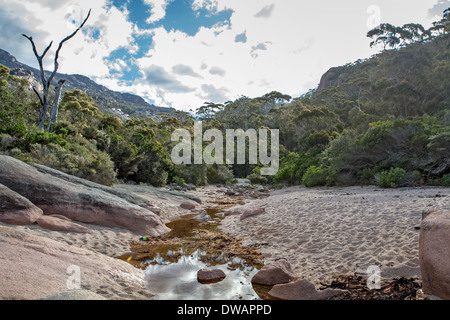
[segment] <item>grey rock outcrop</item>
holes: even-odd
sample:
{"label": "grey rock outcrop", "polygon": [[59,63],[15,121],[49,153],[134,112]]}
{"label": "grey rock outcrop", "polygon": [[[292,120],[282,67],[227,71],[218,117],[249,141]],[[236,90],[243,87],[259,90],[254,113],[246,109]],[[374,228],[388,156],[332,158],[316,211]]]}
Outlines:
{"label": "grey rock outcrop", "polygon": [[32,166],[11,157],[0,155],[0,183],[26,198],[43,211],[45,215],[62,215],[74,221],[109,227],[116,227],[126,229],[138,234],[153,236],[158,236],[171,230],[165,226],[163,219],[151,211],[151,207],[144,208],[112,193],[106,191],[105,187],[89,182],[81,183],[79,178],[72,180],[64,179],[54,174],[45,173]]}
{"label": "grey rock outcrop", "polygon": [[322,76],[317,91],[318,92],[320,92],[325,89],[329,87],[336,87],[340,85],[348,78],[348,74],[344,72],[346,71],[344,67],[334,67],[330,69]]}

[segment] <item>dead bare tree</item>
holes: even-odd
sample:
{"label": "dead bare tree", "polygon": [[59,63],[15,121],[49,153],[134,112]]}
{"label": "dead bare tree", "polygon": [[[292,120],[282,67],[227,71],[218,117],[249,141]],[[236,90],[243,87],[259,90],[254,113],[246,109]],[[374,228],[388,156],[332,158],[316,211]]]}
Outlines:
{"label": "dead bare tree", "polygon": [[[70,35],[65,38],[60,42],[55,55],[54,62],[54,69],[47,80],[43,64],[43,59],[48,52],[52,45],[53,41],[50,43],[41,55],[38,54],[33,38],[23,34],[21,34],[31,42],[33,51],[38,61],[40,70],[41,80],[43,87],[42,96],[33,86],[33,90],[38,97],[41,105],[41,110],[38,125],[39,130],[44,131],[45,119],[50,106],[48,96],[50,87],[59,67],[58,58],[59,58],[59,54],[64,43],[74,37],[83,27],[89,18],[92,10],[89,10],[88,15],[79,27]],[[50,130],[51,124],[57,122],[57,117],[62,86],[64,85],[65,80],[60,80],[55,89],[55,96],[52,108],[52,114],[49,120],[48,126],[48,130]]]}

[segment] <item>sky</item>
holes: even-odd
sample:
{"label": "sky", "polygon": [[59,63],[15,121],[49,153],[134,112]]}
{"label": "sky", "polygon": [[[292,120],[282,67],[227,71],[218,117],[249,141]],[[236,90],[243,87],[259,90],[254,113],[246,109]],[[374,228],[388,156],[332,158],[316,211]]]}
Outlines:
{"label": "sky", "polygon": [[450,7],[450,0],[251,0],[11,0],[0,0],[0,48],[9,52],[22,62],[37,67],[30,43],[21,34],[32,36],[40,54],[50,42],[55,41],[44,61],[45,69],[53,70],[53,58],[59,42],[77,28],[91,9],[91,15],[82,31],[64,45],[60,54],[60,73],[82,74],[112,90],[137,94],[151,104],[187,111],[196,109],[206,102],[222,103],[245,96],[252,98],[274,91],[297,97],[317,87],[321,77],[329,68],[367,58],[379,52],[380,48],[369,48],[370,39],[366,37],[368,31],[383,22],[401,26],[407,23],[420,23],[427,28],[442,17],[444,9]]}

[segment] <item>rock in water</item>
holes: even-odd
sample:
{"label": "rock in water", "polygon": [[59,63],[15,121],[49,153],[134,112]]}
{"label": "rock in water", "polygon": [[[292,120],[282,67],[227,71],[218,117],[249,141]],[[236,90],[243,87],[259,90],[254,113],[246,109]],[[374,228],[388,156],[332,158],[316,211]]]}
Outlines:
{"label": "rock in water", "polygon": [[95,183],[81,184],[61,179],[53,175],[42,173],[34,167],[11,157],[0,155],[0,183],[29,200],[43,211],[45,215],[52,215],[57,214],[65,216],[72,220],[92,224],[109,227],[116,227],[126,229],[138,234],[144,234],[150,236],[158,236],[170,231],[159,216],[148,209],[141,207],[111,193],[104,191],[100,185],[97,189]]}
{"label": "rock in water", "polygon": [[198,271],[197,275],[197,279],[199,283],[206,284],[213,283],[221,281],[225,279],[226,275],[223,270],[219,269],[202,269]]}
{"label": "rock in water", "polygon": [[27,199],[3,185],[0,183],[0,222],[17,225],[27,225],[35,223],[43,214],[42,210],[36,206]]}
{"label": "rock in water", "polygon": [[206,211],[202,211],[201,213],[193,218],[195,220],[209,220],[211,219],[210,215],[208,215]]}
{"label": "rock in water", "polygon": [[299,280],[291,283],[275,285],[269,292],[268,294],[273,297],[278,299],[287,300],[326,300],[331,298],[335,296],[343,294],[347,292],[346,290],[336,289],[332,289],[328,288],[319,292],[312,283],[306,280]]}
{"label": "rock in water", "polygon": [[425,294],[433,295],[443,299],[450,299],[450,210],[432,211],[423,215],[423,219],[421,224],[419,240],[419,256],[422,284],[422,289]]}
{"label": "rock in water", "polygon": [[293,280],[295,276],[290,264],[288,263],[286,259],[280,259],[271,264],[265,266],[256,273],[253,277],[251,281],[252,283],[264,285],[273,285],[287,283]]}

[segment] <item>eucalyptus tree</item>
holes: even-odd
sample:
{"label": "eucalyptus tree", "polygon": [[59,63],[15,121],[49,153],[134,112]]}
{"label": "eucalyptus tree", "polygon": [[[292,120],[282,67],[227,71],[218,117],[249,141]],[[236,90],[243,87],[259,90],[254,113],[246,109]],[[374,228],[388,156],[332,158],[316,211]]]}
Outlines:
{"label": "eucalyptus tree", "polygon": [[381,44],[384,46],[384,49],[391,48],[395,48],[401,44],[402,28],[400,28],[388,23],[384,23],[379,26],[371,30],[367,33],[367,37],[376,39],[370,43],[370,47],[372,47]]}

